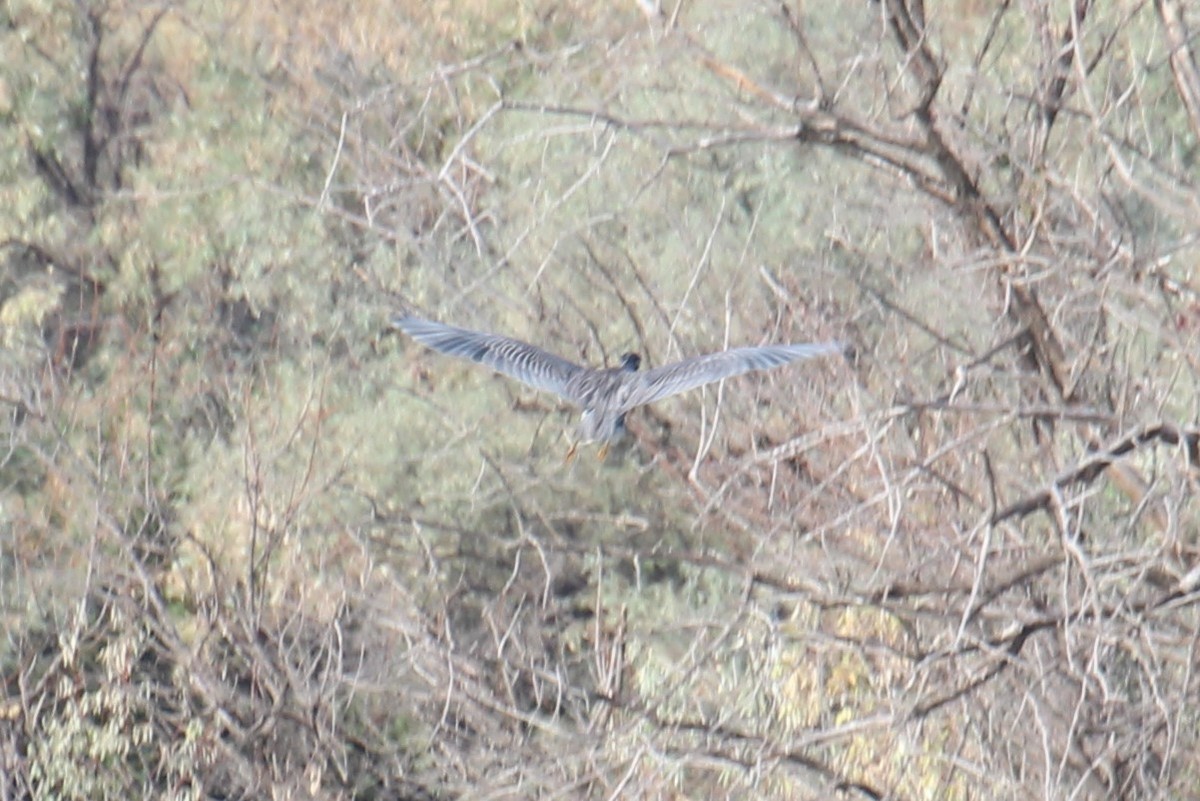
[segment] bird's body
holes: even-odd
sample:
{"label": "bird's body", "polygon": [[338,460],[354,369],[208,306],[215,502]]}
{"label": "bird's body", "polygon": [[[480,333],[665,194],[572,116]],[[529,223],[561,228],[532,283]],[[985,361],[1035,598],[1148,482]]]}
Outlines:
{"label": "bird's body", "polygon": [[[636,354],[625,354],[619,367],[603,369],[585,368],[539,348],[511,338],[459,328],[402,314],[391,320],[394,326],[424,345],[444,353],[476,361],[539,390],[552,392],[582,408],[578,442],[603,441],[602,456],[610,443],[623,433],[625,415],[629,410],[715,381],[749,372],[771,369],[790,362],[842,351],[843,346],[836,342],[775,345],[739,348],[694,357],[639,373],[641,358]],[[574,444],[567,458],[575,452]]]}

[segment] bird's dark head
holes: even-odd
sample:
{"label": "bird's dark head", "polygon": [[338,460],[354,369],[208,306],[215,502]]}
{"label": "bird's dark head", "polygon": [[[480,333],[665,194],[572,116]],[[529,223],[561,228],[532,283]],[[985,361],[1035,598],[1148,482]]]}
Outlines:
{"label": "bird's dark head", "polygon": [[636,372],[640,368],[641,362],[641,357],[637,353],[629,352],[622,356],[620,365],[621,369],[631,372]]}

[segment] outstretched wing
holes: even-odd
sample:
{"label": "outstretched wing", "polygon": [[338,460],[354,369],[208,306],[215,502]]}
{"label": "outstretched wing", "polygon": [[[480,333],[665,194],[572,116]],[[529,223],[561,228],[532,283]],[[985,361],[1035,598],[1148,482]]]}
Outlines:
{"label": "outstretched wing", "polygon": [[622,403],[623,409],[631,409],[710,383],[749,372],[767,370],[795,361],[843,351],[844,346],[835,342],[796,344],[737,348],[717,353],[694,357],[640,373],[630,381],[630,388]]}
{"label": "outstretched wing", "polygon": [[523,342],[502,336],[468,330],[410,316],[398,315],[392,319],[392,324],[417,341],[442,353],[475,361],[537,389],[557,394],[569,400],[575,400],[567,394],[567,386],[570,380],[585,369],[565,359]]}

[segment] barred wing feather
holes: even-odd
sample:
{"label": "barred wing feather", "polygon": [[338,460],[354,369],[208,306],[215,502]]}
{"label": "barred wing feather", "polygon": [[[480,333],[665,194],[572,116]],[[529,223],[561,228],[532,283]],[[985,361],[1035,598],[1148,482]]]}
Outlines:
{"label": "barred wing feather", "polygon": [[439,352],[475,361],[537,389],[554,393],[574,402],[576,400],[566,393],[569,381],[585,369],[563,358],[523,342],[503,336],[472,331],[414,317],[399,316],[392,319],[392,323],[417,341]]}
{"label": "barred wing feather", "polygon": [[828,342],[739,348],[690,358],[641,373],[632,380],[630,388],[621,405],[624,410],[643,405],[714,382],[749,372],[767,370],[795,361],[843,351],[841,343]]}

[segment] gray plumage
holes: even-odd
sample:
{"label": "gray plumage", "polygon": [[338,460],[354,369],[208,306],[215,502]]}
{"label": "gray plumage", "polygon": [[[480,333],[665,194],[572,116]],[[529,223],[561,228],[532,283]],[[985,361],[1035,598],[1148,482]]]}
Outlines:
{"label": "gray plumage", "polygon": [[400,314],[392,319],[393,325],[417,341],[437,351],[478,362],[537,389],[554,393],[583,409],[578,438],[583,442],[615,440],[622,432],[627,411],[697,387],[749,372],[767,370],[798,360],[840,352],[844,346],[835,342],[743,347],[690,358],[639,373],[640,359],[636,354],[626,354],[620,367],[601,369],[585,368],[534,346],[503,336],[473,331]]}

